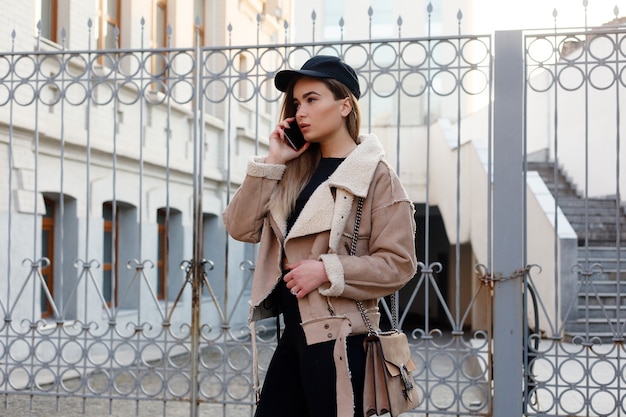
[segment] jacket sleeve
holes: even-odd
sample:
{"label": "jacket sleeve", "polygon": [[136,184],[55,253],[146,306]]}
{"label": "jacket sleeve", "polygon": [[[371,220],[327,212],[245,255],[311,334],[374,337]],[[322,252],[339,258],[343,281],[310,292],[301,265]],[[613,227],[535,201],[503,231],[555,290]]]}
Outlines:
{"label": "jacket sleeve", "polygon": [[416,274],[417,264],[415,248],[415,236],[416,228],[414,216],[414,207],[397,176],[390,167],[383,165],[388,171],[388,175],[378,175],[370,187],[364,210],[363,219],[371,218],[371,222],[361,222],[356,256],[349,256],[348,249],[354,223],[348,222],[344,231],[346,238],[344,248],[340,247],[338,253],[323,254],[321,258],[325,265],[330,284],[320,288],[320,294],[328,296],[339,296],[362,300],[378,298],[388,295],[402,288]]}
{"label": "jacket sleeve", "polygon": [[248,164],[246,175],[243,182],[222,215],[227,232],[236,240],[252,243],[258,243],[261,237],[263,226],[267,213],[267,204],[276,185],[283,175],[286,165],[264,164],[264,157],[252,157]]}

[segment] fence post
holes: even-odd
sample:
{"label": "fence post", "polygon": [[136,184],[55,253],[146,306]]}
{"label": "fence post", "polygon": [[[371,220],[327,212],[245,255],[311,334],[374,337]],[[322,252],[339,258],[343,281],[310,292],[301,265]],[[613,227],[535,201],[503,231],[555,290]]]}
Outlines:
{"label": "fence post", "polygon": [[523,95],[524,73],[523,37],[521,31],[497,31],[495,35],[494,114],[493,242],[494,299],[493,318],[493,417],[513,417],[522,416],[522,384],[523,380],[522,363],[522,289],[523,253],[523,186],[523,143],[524,109]]}

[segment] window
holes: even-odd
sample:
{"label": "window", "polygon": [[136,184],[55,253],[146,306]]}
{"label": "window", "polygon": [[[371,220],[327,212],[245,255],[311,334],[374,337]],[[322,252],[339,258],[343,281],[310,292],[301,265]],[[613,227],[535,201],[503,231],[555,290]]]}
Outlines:
{"label": "window", "polygon": [[154,3],[156,3],[155,14],[154,37],[154,47],[161,48],[167,46],[167,4],[166,0],[158,0]]}
{"label": "window", "polygon": [[248,96],[249,93],[248,82],[247,78],[249,69],[248,66],[248,62],[247,58],[243,53],[239,57],[239,71],[241,78],[238,83],[239,91],[239,97],[244,101],[250,98]]}
{"label": "window", "polygon": [[158,237],[157,248],[157,279],[155,289],[158,299],[162,299],[175,300],[180,290],[185,284],[185,279],[184,272],[180,269],[180,265],[184,258],[184,232],[182,216],[182,212],[173,208],[162,207],[158,209],[157,214]]}
{"label": "window", "polygon": [[99,0],[100,2],[99,8],[100,20],[98,38],[98,47],[101,49],[114,49],[118,47],[118,41],[115,34],[115,28],[121,28],[120,4],[120,0]]}
{"label": "window", "polygon": [[[223,300],[226,288],[224,279],[225,273],[225,262],[226,256],[225,252],[226,240],[226,234],[221,224],[220,218],[214,214],[205,214],[203,215],[204,231],[204,258],[214,263],[213,269],[209,271],[207,269],[208,280],[212,287],[214,292],[219,299]],[[203,294],[208,296],[208,289],[204,288]]]}
{"label": "window", "polygon": [[137,208],[127,203],[118,201],[114,203],[106,201],[103,205],[103,255],[102,267],[103,271],[102,294],[107,306],[126,309],[133,309],[137,307],[139,296],[139,280],[134,280],[135,275],[140,267],[136,261],[143,262],[139,253],[140,241]]}
{"label": "window", "polygon": [[[118,275],[117,270],[114,266],[119,258],[119,248],[118,244],[119,228],[119,212],[115,210],[113,204],[109,203],[105,203],[103,207],[104,230],[103,235],[103,282],[102,289],[103,297],[109,307],[113,302],[117,304]],[[113,220],[115,215],[115,221]]]}
{"label": "window", "polygon": [[[77,300],[79,296],[76,291],[78,280],[74,261],[80,258],[79,254],[78,223],[76,208],[76,200],[68,196],[64,197],[57,193],[44,193],[43,198],[45,210],[42,214],[41,223],[41,256],[49,261],[41,267],[40,273],[44,284],[37,283],[39,290],[39,307],[42,318],[71,319],[77,317]],[[46,295],[46,290],[50,296]]]}
{"label": "window", "polygon": [[53,42],[57,42],[57,26],[58,0],[40,0],[36,3],[39,8],[38,12],[39,20],[41,24],[40,31],[41,29],[41,37],[49,40]]}
{"label": "window", "polygon": [[157,267],[158,272],[156,290],[157,299],[164,299],[165,297],[168,268],[169,253],[168,248],[169,244],[168,233],[169,217],[165,209],[159,209],[157,215],[158,230]]}
{"label": "window", "polygon": [[[167,25],[167,2],[164,0],[154,0],[154,7],[152,35],[152,48],[165,48],[168,42]],[[151,89],[154,91],[164,92],[165,88],[167,73],[167,60],[166,53],[152,53],[151,59],[152,71],[152,75],[155,79],[151,84]]]}
{"label": "window", "polygon": [[[49,198],[44,198],[45,207],[46,211],[42,218],[42,227],[41,231],[42,247],[42,257],[49,259],[49,264],[42,266],[41,273],[51,295],[54,297],[54,248],[55,226],[55,202]],[[43,288],[41,288],[41,312],[42,318],[47,318],[52,316],[54,312],[52,306],[49,301]]]}

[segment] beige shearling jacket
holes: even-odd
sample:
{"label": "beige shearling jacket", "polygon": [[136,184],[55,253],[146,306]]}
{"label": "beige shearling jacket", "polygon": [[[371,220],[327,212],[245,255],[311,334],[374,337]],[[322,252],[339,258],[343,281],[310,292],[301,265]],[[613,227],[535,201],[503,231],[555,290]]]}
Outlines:
{"label": "beige shearling jacket", "polygon": [[[415,231],[414,208],[395,172],[384,159],[384,150],[374,135],[362,135],[357,146],[328,179],[315,190],[292,227],[289,235],[285,236],[289,212],[267,212],[266,207],[274,188],[283,175],[285,165],[264,164],[264,157],[252,157],[248,165],[246,177],[222,215],[228,233],[236,240],[260,244],[252,285],[250,321],[254,322],[272,315],[273,311],[264,306],[264,301],[269,297],[281,278],[282,248],[289,264],[305,258],[322,260],[330,283],[298,300],[304,331],[309,345],[335,339],[334,354],[337,372],[338,417],[353,417],[353,395],[345,353],[347,335],[368,332],[354,300],[362,300],[372,324],[377,327],[379,322],[378,299],[399,290],[415,275],[417,265],[414,242]],[[348,255],[354,227],[357,201],[359,197],[365,197],[355,256]]]}

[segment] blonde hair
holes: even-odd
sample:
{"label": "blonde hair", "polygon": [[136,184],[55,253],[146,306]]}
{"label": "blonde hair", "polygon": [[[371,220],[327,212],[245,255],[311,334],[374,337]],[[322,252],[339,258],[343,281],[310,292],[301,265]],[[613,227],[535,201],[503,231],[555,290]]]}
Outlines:
{"label": "blonde hair", "polygon": [[[294,208],[297,197],[310,180],[321,158],[319,144],[312,142],[308,149],[299,157],[288,162],[284,173],[269,201],[269,211],[281,211],[289,215]],[[343,83],[333,79],[319,78],[330,90],[336,100],[349,98],[353,109],[345,119],[347,131],[357,145],[360,130],[361,116],[357,99]],[[295,116],[297,110],[293,98],[293,90],[297,79],[294,79],[287,88],[283,100],[280,120]]]}

